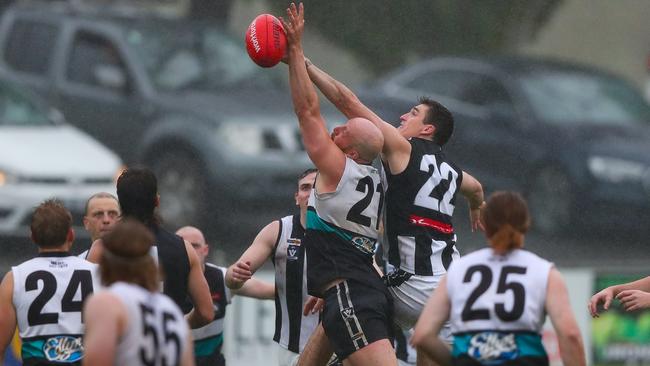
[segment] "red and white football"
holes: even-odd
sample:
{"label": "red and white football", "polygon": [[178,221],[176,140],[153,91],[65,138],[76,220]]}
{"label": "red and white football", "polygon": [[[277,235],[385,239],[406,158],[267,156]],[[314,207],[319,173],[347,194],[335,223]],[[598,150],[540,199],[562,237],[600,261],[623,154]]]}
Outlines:
{"label": "red and white football", "polygon": [[248,28],[245,35],[246,48],[251,59],[257,64],[262,67],[272,67],[281,61],[286,51],[287,42],[285,33],[281,22],[275,16],[268,14],[261,14],[255,18]]}

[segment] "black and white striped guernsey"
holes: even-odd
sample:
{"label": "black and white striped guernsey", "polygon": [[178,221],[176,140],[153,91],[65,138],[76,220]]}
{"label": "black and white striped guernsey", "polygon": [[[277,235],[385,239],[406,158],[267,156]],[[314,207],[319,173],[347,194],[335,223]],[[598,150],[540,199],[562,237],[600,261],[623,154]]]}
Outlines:
{"label": "black and white striped guernsey", "polygon": [[459,257],[455,244],[456,238],[452,222],[452,217],[458,192],[462,182],[462,170],[446,158],[440,146],[431,141],[412,137],[409,141],[412,148],[408,164],[404,171],[398,174],[391,174],[385,163],[382,170],[386,188],[385,234],[388,244],[388,261],[395,267],[409,273],[424,276],[443,275],[453,259]]}
{"label": "black and white striped guernsey", "polygon": [[300,214],[287,216],[279,220],[280,228],[272,257],[275,268],[275,298],[276,320],[274,340],[283,347],[295,353],[301,353],[309,337],[318,324],[318,314],[311,314],[307,316],[302,316],[304,305],[308,297],[307,290],[307,265],[305,251],[302,241],[306,232],[300,222]]}

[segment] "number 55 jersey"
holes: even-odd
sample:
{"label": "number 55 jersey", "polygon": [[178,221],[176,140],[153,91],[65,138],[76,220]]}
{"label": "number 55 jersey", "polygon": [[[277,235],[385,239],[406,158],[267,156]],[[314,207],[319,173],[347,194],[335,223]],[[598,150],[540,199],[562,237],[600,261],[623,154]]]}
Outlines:
{"label": "number 55 jersey", "polygon": [[546,315],[545,306],[548,277],[553,264],[532,253],[521,249],[516,249],[504,255],[494,254],[492,248],[484,248],[454,261],[450,267],[447,276],[448,295],[451,306],[450,317],[451,331],[454,337],[452,356],[461,365],[494,364],[516,360],[516,364],[535,365],[548,365],[548,359],[541,341],[541,331]]}
{"label": "number 55 jersey", "polygon": [[80,362],[83,356],[82,338],[84,329],[81,311],[84,300],[95,290],[99,288],[99,278],[96,265],[65,252],[47,252],[12,268],[13,282],[13,300],[20,337],[22,341],[22,356],[24,365],[41,365]]}

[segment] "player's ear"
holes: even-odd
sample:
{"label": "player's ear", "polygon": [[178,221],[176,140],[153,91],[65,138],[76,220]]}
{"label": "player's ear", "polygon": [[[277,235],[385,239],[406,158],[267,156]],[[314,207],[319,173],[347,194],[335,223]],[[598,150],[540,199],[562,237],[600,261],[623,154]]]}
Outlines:
{"label": "player's ear", "polygon": [[420,134],[432,136],[434,135],[436,129],[434,125],[430,124],[424,124],[420,132],[422,133]]}

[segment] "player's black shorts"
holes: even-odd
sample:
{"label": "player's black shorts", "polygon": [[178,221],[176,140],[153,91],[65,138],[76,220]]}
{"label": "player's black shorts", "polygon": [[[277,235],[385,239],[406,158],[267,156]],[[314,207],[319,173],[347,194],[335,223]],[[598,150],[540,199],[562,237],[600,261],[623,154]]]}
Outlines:
{"label": "player's black shorts", "polygon": [[392,308],[392,302],[387,292],[352,280],[346,280],[327,290],[324,294],[324,306],[322,316],[322,324],[335,353],[343,360],[356,351],[378,340],[385,339],[390,339],[390,332]]}

